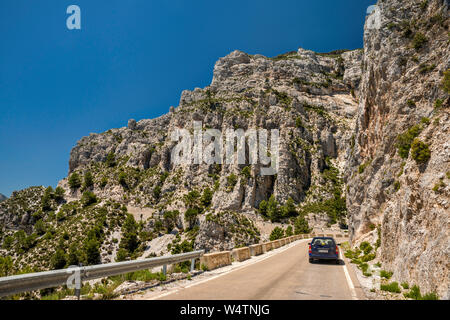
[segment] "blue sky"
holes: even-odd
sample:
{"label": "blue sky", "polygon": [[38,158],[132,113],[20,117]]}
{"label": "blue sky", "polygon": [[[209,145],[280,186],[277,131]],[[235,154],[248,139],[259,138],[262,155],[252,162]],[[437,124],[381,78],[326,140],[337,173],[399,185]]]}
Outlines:
{"label": "blue sky", "polygon": [[[135,0],[38,0],[0,0],[0,192],[8,196],[14,190],[18,190],[34,185],[56,186],[58,181],[67,175],[70,150],[82,136],[126,125],[128,119],[154,118],[168,112],[170,105],[178,106],[181,90],[207,86],[211,82],[214,63],[217,59],[236,49],[252,54],[273,56],[302,47],[324,53],[336,49],[354,49],[363,47],[363,27],[367,7],[375,2],[363,0],[330,0],[314,1],[292,0],[231,0],[223,1],[177,0],[165,1]],[[81,7],[81,30],[68,30],[66,26],[66,9],[71,3]]]}

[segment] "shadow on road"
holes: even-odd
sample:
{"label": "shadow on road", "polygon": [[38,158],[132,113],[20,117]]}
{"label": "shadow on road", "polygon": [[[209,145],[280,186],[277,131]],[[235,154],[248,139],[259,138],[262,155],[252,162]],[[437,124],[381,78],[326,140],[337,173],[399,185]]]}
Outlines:
{"label": "shadow on road", "polygon": [[345,265],[345,262],[341,259],[339,259],[337,263],[335,260],[314,260],[309,263],[313,264],[317,264],[331,266],[340,266]]}

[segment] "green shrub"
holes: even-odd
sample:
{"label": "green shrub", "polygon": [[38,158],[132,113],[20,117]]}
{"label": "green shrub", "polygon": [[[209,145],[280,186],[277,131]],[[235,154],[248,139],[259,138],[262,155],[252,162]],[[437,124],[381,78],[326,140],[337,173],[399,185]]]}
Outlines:
{"label": "green shrub", "polygon": [[170,232],[174,227],[179,216],[179,211],[177,210],[173,210],[175,211],[165,211],[163,215],[164,221],[166,227],[168,232]]}
{"label": "green shrub", "polygon": [[407,100],[407,105],[410,107],[415,107],[416,105],[416,103],[412,100]]}
{"label": "green shrub", "polygon": [[189,225],[189,229],[191,229],[195,223],[196,219],[197,219],[198,213],[199,213],[197,208],[188,208],[185,213],[185,219],[188,221]]}
{"label": "green shrub", "polygon": [[87,171],[84,176],[84,188],[86,189],[92,187],[94,184],[93,176],[91,172],[89,171]]}
{"label": "green shrub", "polygon": [[435,64],[429,65],[424,63],[419,66],[419,73],[421,74],[425,74],[432,71],[436,68],[436,66]]}
{"label": "green shrub", "polygon": [[205,272],[206,271],[208,271],[208,267],[204,264],[201,265],[201,270]]}
{"label": "green shrub", "polygon": [[115,158],[115,154],[113,152],[109,152],[107,156],[105,162],[108,167],[114,167],[116,164]]}
{"label": "green shrub", "polygon": [[203,191],[202,197],[201,197],[200,201],[202,205],[206,208],[210,206],[213,197],[213,193],[209,187],[206,187]]}
{"label": "green shrub", "polygon": [[[439,300],[439,299],[438,295],[434,292],[431,292],[426,294],[422,296],[420,289],[417,285],[414,285],[408,293],[404,293],[404,297],[409,298],[415,300]],[[407,288],[403,287],[406,289],[409,289]]]}
{"label": "green shrub", "polygon": [[438,295],[434,292],[430,292],[432,293],[428,293],[423,296],[422,296],[421,300],[439,300],[439,299]]}
{"label": "green shrub", "polygon": [[416,137],[421,133],[422,129],[423,128],[419,125],[415,125],[415,126],[410,127],[407,131],[399,135],[397,139],[397,146],[400,157],[407,159],[409,155],[410,147],[411,149],[411,144]]}
{"label": "green shrub", "polygon": [[421,299],[421,295],[420,288],[416,285],[414,285],[409,292],[404,294],[404,297],[409,298],[415,300],[419,300]]}
{"label": "green shrub", "polygon": [[304,127],[303,123],[301,119],[301,117],[297,117],[296,120],[296,127],[298,128],[302,128]]}
{"label": "green shrub", "polygon": [[423,10],[425,10],[427,8],[428,4],[428,0],[423,0],[420,4],[420,8]]}
{"label": "green shrub", "polygon": [[370,166],[370,161],[365,163],[364,163],[359,166],[358,169],[358,173],[361,174],[365,171],[365,169],[369,164]]}
{"label": "green shrub", "polygon": [[382,291],[386,291],[396,293],[400,293],[401,291],[401,290],[397,282],[393,282],[389,284],[382,284],[381,283],[380,288]]}
{"label": "green shrub", "polygon": [[394,191],[396,192],[400,189],[401,185],[402,184],[398,181],[395,181],[394,184]]}
{"label": "green shrub", "polygon": [[290,225],[286,228],[285,232],[285,236],[288,237],[292,236],[293,234],[293,229],[291,225]]}
{"label": "green shrub", "polygon": [[297,217],[294,223],[294,231],[296,235],[301,234],[306,234],[310,232],[311,231],[308,221],[303,217],[305,216],[301,216]]}
{"label": "green shrub", "polygon": [[441,190],[440,189],[445,187],[446,185],[443,181],[443,179],[441,178],[438,183],[436,183],[432,190],[437,193]]}
{"label": "green shrub", "polygon": [[283,217],[288,217],[297,216],[298,214],[297,210],[296,210],[294,202],[292,198],[290,196],[287,201],[285,203],[281,208],[281,212]]}
{"label": "green shrub", "polygon": [[91,238],[86,240],[83,247],[85,258],[85,263],[90,265],[91,264],[96,264],[100,263],[100,244],[95,238]]}
{"label": "green shrub", "polygon": [[199,201],[201,198],[200,192],[194,189],[189,192],[184,197],[184,202],[187,207],[198,207],[199,205]]}
{"label": "green shrub", "polygon": [[374,253],[369,253],[371,254],[367,254],[361,257],[361,262],[366,262],[374,260],[376,258],[376,254]]}
{"label": "green shrub", "polygon": [[42,235],[46,233],[46,229],[43,221],[40,219],[35,223],[34,228],[35,232],[39,235]]}
{"label": "green shrub", "polygon": [[11,256],[6,256],[4,257],[0,256],[0,277],[2,277],[10,275],[13,271],[13,261]]}
{"label": "green shrub", "polygon": [[85,191],[82,196],[81,199],[81,203],[82,203],[84,207],[86,207],[97,202],[97,198],[95,194],[93,192],[89,191]]}
{"label": "green shrub", "polygon": [[364,253],[365,254],[369,254],[373,249],[373,248],[370,244],[369,242],[365,241],[360,244],[360,251],[361,249]]}
{"label": "green shrub", "polygon": [[420,32],[416,33],[413,39],[412,43],[412,47],[416,49],[416,50],[420,50],[425,44],[428,40],[424,34]]}
{"label": "green shrub", "polygon": [[442,99],[438,99],[435,101],[435,105],[434,105],[437,110],[439,108],[442,107],[443,103],[443,100]]}
{"label": "green shrub", "polygon": [[259,210],[260,214],[265,215],[267,215],[267,202],[266,200],[262,200],[259,205]]}
{"label": "green shrub", "polygon": [[430,159],[431,153],[431,152],[428,145],[418,139],[414,139],[414,140],[411,146],[411,155],[414,160],[418,163],[425,163]]}
{"label": "green shrub", "polygon": [[69,248],[69,251],[67,255],[67,265],[69,266],[74,265],[78,265],[81,261],[80,255],[81,255],[78,249],[78,248],[77,244],[73,243]]}
{"label": "green shrub", "polygon": [[56,201],[60,201],[64,199],[65,191],[63,188],[58,186],[58,187],[55,188],[54,197]]}
{"label": "green shrub", "polygon": [[429,118],[425,117],[422,117],[421,122],[421,123],[425,125],[429,125],[431,123]]}
{"label": "green shrub", "polygon": [[107,185],[108,181],[107,177],[105,176],[103,176],[100,182],[100,187],[103,188]]}
{"label": "green shrub", "polygon": [[2,248],[8,250],[10,249],[14,241],[14,238],[11,236],[6,236],[3,240]]}
{"label": "green shrub", "polygon": [[159,198],[161,194],[161,187],[158,185],[154,187],[153,191],[153,195],[155,199],[159,199]]}
{"label": "green shrub", "polygon": [[380,277],[384,278],[389,279],[392,277],[393,273],[393,272],[388,271],[384,270],[381,270],[380,273]]}
{"label": "green shrub", "polygon": [[267,215],[272,222],[275,222],[280,220],[281,216],[281,211],[279,207],[279,204],[274,195],[272,194],[269,199],[267,203]]}
{"label": "green shrub", "polygon": [[120,185],[122,185],[123,188],[127,189],[128,187],[127,182],[126,180],[127,176],[125,172],[121,171],[118,176],[118,181]]}
{"label": "green shrub", "polygon": [[70,175],[68,182],[69,185],[71,189],[75,190],[81,187],[81,181],[80,177],[78,173],[74,172],[74,173]]}
{"label": "green shrub", "polygon": [[44,195],[42,196],[41,203],[43,211],[48,211],[52,210],[52,203],[51,201],[54,197],[53,193],[53,189],[50,185],[49,188],[48,186],[44,192]]}
{"label": "green shrub", "polygon": [[227,191],[231,192],[237,183],[238,179],[238,177],[234,174],[233,173],[228,176],[227,177]]}
{"label": "green shrub", "polygon": [[64,251],[61,249],[57,249],[50,261],[51,265],[53,269],[61,269],[65,267],[66,263],[66,259]]}
{"label": "green shrub", "polygon": [[251,170],[250,166],[248,166],[244,167],[241,171],[241,175],[242,175],[248,180],[251,176]]}
{"label": "green shrub", "polygon": [[284,231],[283,229],[279,227],[275,227],[272,231],[269,238],[271,242],[272,241],[277,240],[283,238],[284,236]]}
{"label": "green shrub", "polygon": [[405,289],[409,289],[409,284],[407,282],[403,282],[402,284],[401,282],[401,286]]}
{"label": "green shrub", "polygon": [[137,235],[138,231],[138,225],[134,218],[132,214],[127,214],[127,218],[122,226],[122,237],[120,242],[119,247],[125,249],[130,256],[138,249],[140,243]]}
{"label": "green shrub", "polygon": [[128,257],[129,255],[127,250],[123,248],[119,248],[116,255],[116,261],[118,262],[125,261]]}
{"label": "green shrub", "polygon": [[444,72],[444,76],[442,82],[443,87],[444,91],[450,94],[450,69],[448,69]]}

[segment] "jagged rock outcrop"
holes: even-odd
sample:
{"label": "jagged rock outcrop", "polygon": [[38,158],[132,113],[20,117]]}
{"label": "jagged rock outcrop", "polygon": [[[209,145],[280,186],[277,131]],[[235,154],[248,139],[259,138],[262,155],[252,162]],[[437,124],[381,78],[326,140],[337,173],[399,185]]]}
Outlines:
{"label": "jagged rock outcrop", "polygon": [[5,200],[8,199],[6,196],[0,193],[0,202]]}
{"label": "jagged rock outcrop", "polygon": [[[166,207],[169,202],[171,207],[183,210],[185,206],[181,200],[186,192],[195,188],[199,190],[216,185],[212,205],[213,210],[249,211],[258,207],[259,203],[274,194],[281,203],[290,197],[298,203],[303,201],[311,185],[320,181],[320,174],[326,166],[325,157],[335,158],[346,149],[350,141],[354,115],[356,111],[356,100],[350,93],[358,90],[362,52],[358,50],[344,53],[319,54],[303,49],[297,51],[271,58],[258,55],[252,56],[240,51],[233,52],[216,63],[211,85],[203,89],[198,88],[192,91],[183,91],[179,106],[164,116],[150,120],[142,120],[136,123],[131,120],[126,128],[113,129],[101,134],[93,134],[80,140],[71,152],[69,173],[92,171],[96,179],[94,191],[102,197],[122,201],[125,197],[128,204]],[[260,176],[258,165],[252,166],[249,177],[242,176],[243,165],[172,165],[170,155],[175,143],[169,139],[176,128],[185,128],[193,131],[193,121],[201,121],[205,128],[216,128],[225,135],[227,129],[241,128],[245,130],[261,128],[280,130],[280,166],[277,176]],[[119,169],[127,173],[126,187],[119,186],[117,175]],[[114,154],[117,164],[110,170],[106,165],[108,154]],[[238,179],[232,187],[227,185],[229,175],[235,175]],[[155,185],[160,185],[161,193],[157,199],[152,195]],[[99,187],[102,177],[106,183]],[[66,181],[62,181],[61,186],[67,187]]]}
{"label": "jagged rock outcrop", "polygon": [[[450,205],[449,197],[450,171],[449,92],[443,88],[444,74],[450,66],[448,1],[437,0],[423,1],[393,1],[378,1],[381,23],[381,29],[365,28],[364,39],[363,71],[360,87],[360,97],[354,141],[347,157],[346,182],[348,189],[347,198],[350,232],[354,243],[377,239],[377,224],[381,229],[381,260],[384,269],[393,271],[395,280],[418,284],[424,292],[435,291],[443,298],[449,298],[450,241],[449,231]],[[423,142],[421,149],[410,148],[414,137]],[[421,161],[417,152],[422,152],[426,161]],[[405,131],[413,127],[409,134],[401,136]],[[430,152],[430,158],[426,159],[427,148]]]}

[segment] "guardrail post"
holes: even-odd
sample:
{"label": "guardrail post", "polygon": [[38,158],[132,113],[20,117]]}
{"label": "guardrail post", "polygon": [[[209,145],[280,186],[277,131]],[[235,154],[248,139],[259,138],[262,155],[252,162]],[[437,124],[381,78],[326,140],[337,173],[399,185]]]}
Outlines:
{"label": "guardrail post", "polygon": [[167,265],[163,265],[163,272],[164,276],[166,276],[167,270]]}
{"label": "guardrail post", "polygon": [[195,265],[195,259],[191,259],[191,265],[190,270],[191,272],[194,271]]}

